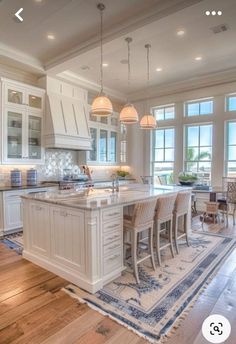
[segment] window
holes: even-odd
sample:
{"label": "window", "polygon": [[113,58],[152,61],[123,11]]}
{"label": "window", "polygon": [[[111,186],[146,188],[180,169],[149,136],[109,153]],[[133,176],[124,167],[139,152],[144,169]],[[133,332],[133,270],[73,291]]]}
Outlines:
{"label": "window", "polygon": [[153,114],[157,121],[168,120],[174,119],[175,117],[175,108],[173,104],[170,105],[160,106],[153,108]]}
{"label": "window", "polygon": [[235,136],[236,130],[236,122],[227,122],[227,142],[226,153],[227,163],[226,161],[227,175],[229,177],[236,177],[236,134]]}
{"label": "window", "polygon": [[160,176],[166,176],[169,181],[173,173],[174,165],[174,154],[175,128],[167,128],[165,129],[158,129],[153,132],[153,177]]}
{"label": "window", "polygon": [[186,136],[185,159],[185,170],[197,173],[201,182],[210,181],[211,170],[212,150],[212,124],[205,124],[203,125],[196,125],[186,126]]}
{"label": "window", "polygon": [[203,100],[195,101],[190,101],[185,103],[185,115],[188,117],[206,115],[213,114],[213,100],[211,99],[207,99]]}
{"label": "window", "polygon": [[226,99],[226,110],[229,111],[236,111],[236,95],[230,95],[232,96],[227,96]]}

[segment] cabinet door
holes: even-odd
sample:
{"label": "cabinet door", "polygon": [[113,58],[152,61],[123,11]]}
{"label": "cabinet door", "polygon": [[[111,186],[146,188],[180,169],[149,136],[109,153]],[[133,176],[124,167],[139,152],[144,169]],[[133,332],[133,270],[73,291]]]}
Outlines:
{"label": "cabinet door", "polygon": [[27,105],[31,108],[35,110],[43,110],[43,95],[32,90],[27,92]]}
{"label": "cabinet door", "polygon": [[109,154],[110,156],[109,161],[114,163],[117,162],[117,132],[111,131],[110,136],[109,144],[110,144]]}
{"label": "cabinet door", "polygon": [[97,161],[98,157],[97,154],[98,156],[97,147],[97,129],[95,128],[90,128],[90,133],[92,141],[92,150],[88,152],[88,161]]}
{"label": "cabinet door", "polygon": [[103,129],[100,130],[99,145],[99,161],[102,162],[107,162],[108,160],[108,131]]}
{"label": "cabinet door", "polygon": [[51,220],[51,231],[52,229],[51,246],[52,258],[67,267],[77,270],[81,272],[85,272],[85,258],[86,246],[84,228],[84,213],[81,211],[74,211],[70,209],[64,209],[53,207],[50,214]]}
{"label": "cabinet door", "polygon": [[42,156],[41,138],[42,134],[42,121],[41,117],[34,115],[29,115],[28,118],[28,158],[31,160],[41,160]]}
{"label": "cabinet door", "polygon": [[41,255],[45,256],[49,256],[50,241],[49,218],[49,212],[48,205],[38,202],[34,203],[31,203],[29,207],[30,215],[31,213],[29,226],[30,230],[29,235],[30,246],[34,252],[36,252]]}
{"label": "cabinet door", "polygon": [[4,127],[5,133],[4,137],[5,135],[4,143],[5,147],[4,151],[5,159],[14,161],[15,160],[22,159],[23,157],[23,126],[24,112],[7,109],[6,111],[5,118],[5,122],[6,122]]}
{"label": "cabinet door", "polygon": [[25,90],[24,88],[17,85],[11,84],[5,84],[4,91],[5,89],[5,104],[13,106],[13,105],[17,107],[21,107],[25,106],[26,101],[25,96]]}
{"label": "cabinet door", "polygon": [[4,228],[6,231],[9,230],[17,229],[22,227],[22,203],[20,195],[24,193],[23,191],[22,193],[18,194],[10,193],[5,196],[4,201],[5,224]]}

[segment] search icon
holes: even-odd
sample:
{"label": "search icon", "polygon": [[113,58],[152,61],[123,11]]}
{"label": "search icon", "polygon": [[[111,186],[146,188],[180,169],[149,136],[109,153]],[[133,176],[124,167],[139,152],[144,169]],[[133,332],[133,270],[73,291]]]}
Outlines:
{"label": "search icon", "polygon": [[213,343],[223,343],[230,335],[231,331],[231,327],[230,323],[227,318],[221,315],[217,314],[213,314],[206,318],[202,326],[202,333],[204,337],[208,342]]}

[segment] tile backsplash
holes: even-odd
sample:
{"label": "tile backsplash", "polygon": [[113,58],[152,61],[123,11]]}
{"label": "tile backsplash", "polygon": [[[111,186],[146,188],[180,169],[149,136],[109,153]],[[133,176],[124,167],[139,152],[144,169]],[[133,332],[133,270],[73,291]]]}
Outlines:
{"label": "tile backsplash", "polygon": [[[22,180],[23,184],[26,183],[26,171],[30,168],[36,168],[38,172],[38,181],[49,181],[58,180],[63,178],[63,170],[66,169],[71,170],[73,175],[76,176],[80,171],[80,163],[78,160],[78,155],[76,151],[63,150],[57,149],[47,149],[45,153],[45,164],[37,166],[22,165],[16,166],[18,165],[10,166],[0,165],[0,185],[10,185],[10,171],[15,168],[21,169],[22,173]],[[119,166],[91,166],[91,170],[93,171],[92,176],[93,179],[109,179],[114,172],[120,168]],[[129,171],[129,167],[122,168]]]}

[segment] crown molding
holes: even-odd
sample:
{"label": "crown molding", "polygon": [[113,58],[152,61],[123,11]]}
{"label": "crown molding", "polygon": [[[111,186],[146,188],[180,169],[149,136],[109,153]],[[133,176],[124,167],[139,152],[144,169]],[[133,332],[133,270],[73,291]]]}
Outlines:
{"label": "crown molding", "polygon": [[[103,38],[104,44],[130,33],[131,32],[140,28],[153,22],[161,19],[174,13],[201,2],[205,0],[165,0],[157,3],[157,4],[152,6],[147,10],[139,15],[133,16],[124,22],[114,25],[104,32]],[[56,74],[60,73],[67,69],[68,69],[68,62],[72,63],[75,58],[84,53],[90,50],[97,48],[100,44],[100,36],[96,35],[90,39],[80,43],[72,49],[50,60],[45,63],[45,68],[47,71],[51,71]]]}
{"label": "crown molding", "polygon": [[132,102],[136,102],[159,97],[164,96],[190,91],[202,88],[214,86],[236,82],[236,68],[234,68],[214,73],[211,73],[191,78],[190,79],[167,84],[163,84],[156,86],[150,87],[148,91],[148,96],[146,96],[147,90],[143,89],[136,92],[131,93],[129,96]]}
{"label": "crown molding", "polygon": [[6,45],[2,43],[0,43],[0,59],[7,64],[8,64],[19,69],[22,69],[26,71],[31,72],[38,74],[45,74],[45,70],[43,64],[37,59],[27,54],[25,54],[20,51]]}
{"label": "crown molding", "polygon": [[[100,89],[100,85],[94,82],[93,82],[81,77],[75,73],[74,73],[70,71],[64,71],[64,72],[57,74],[56,77],[62,79],[60,80],[65,80],[70,82],[89,91],[93,93],[99,93]],[[118,100],[124,102],[126,101],[127,97],[126,95],[110,88],[104,87],[104,91],[105,93],[113,98]]]}

